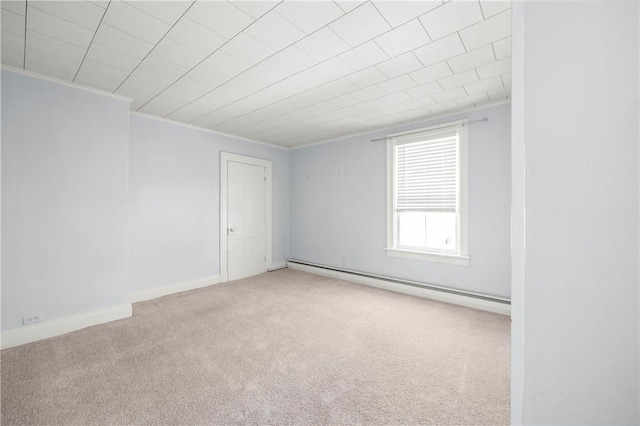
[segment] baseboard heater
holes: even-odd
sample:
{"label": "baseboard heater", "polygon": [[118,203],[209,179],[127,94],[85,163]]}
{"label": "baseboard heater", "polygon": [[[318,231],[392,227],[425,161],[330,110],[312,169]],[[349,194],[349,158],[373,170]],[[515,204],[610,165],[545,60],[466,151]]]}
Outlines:
{"label": "baseboard heater", "polygon": [[426,284],[414,281],[406,280],[380,275],[373,274],[345,269],[294,259],[288,259],[287,263],[295,264],[305,266],[346,274],[377,280],[385,281],[391,283],[409,286],[437,292],[445,293],[450,295],[461,296],[485,301],[502,305],[508,310],[511,303],[509,299],[485,295],[471,292],[461,291],[433,285]]}

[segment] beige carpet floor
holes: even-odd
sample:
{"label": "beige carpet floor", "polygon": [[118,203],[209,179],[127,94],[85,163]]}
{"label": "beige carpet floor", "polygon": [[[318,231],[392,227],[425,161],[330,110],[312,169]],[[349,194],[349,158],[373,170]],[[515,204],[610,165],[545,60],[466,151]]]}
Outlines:
{"label": "beige carpet floor", "polygon": [[1,351],[1,425],[24,424],[269,424],[276,425],[299,424],[507,424],[509,420],[509,385],[510,321],[508,317],[413,297],[287,269],[136,304],[133,317]]}

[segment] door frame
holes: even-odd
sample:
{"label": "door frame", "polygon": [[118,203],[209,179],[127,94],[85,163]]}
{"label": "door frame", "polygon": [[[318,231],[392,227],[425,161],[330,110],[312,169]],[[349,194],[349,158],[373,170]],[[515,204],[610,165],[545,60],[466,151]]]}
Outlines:
{"label": "door frame", "polygon": [[268,160],[220,151],[220,215],[219,242],[220,240],[219,255],[220,282],[228,282],[227,247],[227,239],[228,219],[227,215],[228,175],[228,164],[230,161],[263,167],[265,168],[265,245],[266,243],[265,252],[266,257],[265,268],[267,269],[271,267],[272,259],[272,161]]}

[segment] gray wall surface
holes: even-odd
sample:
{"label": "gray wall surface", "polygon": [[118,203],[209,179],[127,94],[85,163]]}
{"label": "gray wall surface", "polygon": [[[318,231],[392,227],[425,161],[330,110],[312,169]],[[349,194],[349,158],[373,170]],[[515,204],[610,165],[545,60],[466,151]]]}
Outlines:
{"label": "gray wall surface", "polygon": [[22,317],[42,313],[46,322],[61,317],[106,309],[128,302],[127,180],[128,170],[129,107],[128,102],[13,72],[2,70],[2,330],[9,330],[22,325]]}
{"label": "gray wall surface", "polygon": [[[292,258],[348,269],[412,280],[496,296],[510,297],[510,106],[505,104],[489,108],[410,126],[298,149],[291,151],[290,201],[291,205],[290,248]],[[384,137],[390,133],[466,118],[472,121],[488,117],[488,122],[471,123],[469,129],[470,188],[469,193],[471,263],[469,267],[393,257],[386,256],[386,150],[385,141],[370,143],[370,139]]]}
{"label": "gray wall surface", "polygon": [[526,235],[523,254],[518,248],[513,255],[524,256],[524,270],[514,276],[514,292],[523,293],[513,311],[513,370],[518,372],[512,383],[517,409],[512,420],[514,424],[614,424],[625,425],[640,424],[639,353],[640,324],[639,309],[639,114],[639,49],[639,2],[529,2],[517,8],[514,25],[524,19],[524,39],[514,38],[514,58],[520,58],[524,51],[523,72],[526,79],[514,80],[522,88],[514,89],[513,115],[525,132],[514,135],[514,150],[526,149],[526,163],[514,162],[514,186],[526,185],[526,198],[519,201],[525,212],[525,223],[514,227],[514,235]]}
{"label": "gray wall surface", "polygon": [[139,115],[131,114],[130,174],[130,280],[132,293],[165,285],[196,280],[219,274],[219,202],[220,152],[228,152],[271,160],[273,177],[272,214],[273,225],[272,262],[283,262],[288,258],[289,232],[289,151],[232,138]]}

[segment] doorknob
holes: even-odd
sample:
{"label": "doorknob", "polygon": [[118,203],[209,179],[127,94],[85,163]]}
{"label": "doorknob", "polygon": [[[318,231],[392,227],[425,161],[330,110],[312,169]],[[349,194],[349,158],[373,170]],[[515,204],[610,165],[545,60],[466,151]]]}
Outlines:
{"label": "doorknob", "polygon": [[233,228],[228,228],[228,233],[229,235],[234,233],[235,231],[235,229]]}

